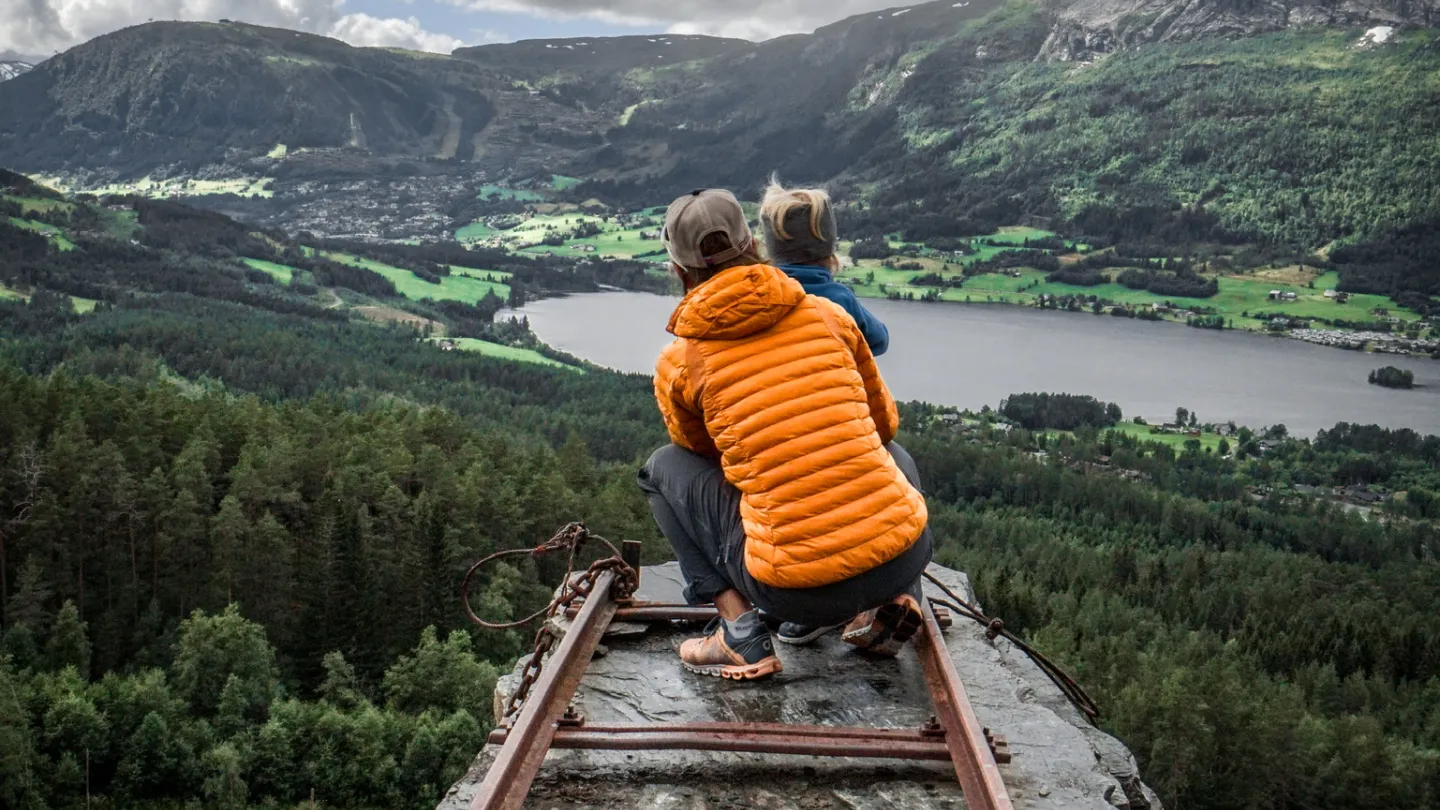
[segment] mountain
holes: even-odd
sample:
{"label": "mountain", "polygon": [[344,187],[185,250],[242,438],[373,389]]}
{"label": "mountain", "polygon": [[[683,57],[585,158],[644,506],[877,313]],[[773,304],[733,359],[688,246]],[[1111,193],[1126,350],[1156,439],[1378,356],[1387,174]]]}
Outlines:
{"label": "mountain", "polygon": [[1046,59],[1082,59],[1128,47],[1161,42],[1186,42],[1209,38],[1249,37],[1300,27],[1356,27],[1417,25],[1428,27],[1440,26],[1440,5],[1433,1],[1411,2],[1407,0],[1352,0],[1342,3],[1316,2],[1287,3],[1275,2],[1238,2],[1234,0],[1076,0],[1056,6],[1050,35],[1041,53]]}
{"label": "mountain", "polygon": [[136,177],[244,177],[273,180],[274,200],[224,200],[225,210],[282,226],[325,229],[337,205],[347,222],[395,197],[397,181],[454,219],[410,238],[431,238],[475,219],[473,190],[484,183],[561,175],[585,180],[566,197],[638,208],[702,185],[725,185],[753,195],[772,170],[795,181],[828,183],[849,206],[846,231],[856,237],[903,231],[911,241],[989,232],[1002,225],[1034,221],[1102,245],[1139,241],[1160,256],[1203,253],[1245,266],[1282,259],[1355,258],[1344,278],[1353,291],[1440,293],[1440,270],[1426,260],[1440,227],[1430,171],[1440,152],[1422,133],[1440,130],[1440,52],[1436,0],[1352,0],[1342,4],[1296,5],[1228,0],[943,0],[852,17],[807,34],[756,42],[685,36],[547,40],[461,49],[451,56],[352,47],[323,37],[239,24],[158,23],[127,29],[77,47],[0,86],[0,160],[27,172],[66,175],[85,188]]}
{"label": "mountain", "polygon": [[17,77],[31,70],[33,65],[20,61],[0,61],[0,81],[6,81]]}
{"label": "mountain", "polygon": [[242,156],[265,154],[280,143],[292,149],[337,149],[441,159],[469,156],[475,135],[490,121],[495,111],[484,94],[485,80],[469,63],[405,51],[355,48],[331,39],[297,32],[235,23],[151,23],[101,37],[48,60],[6,87],[0,106],[0,147],[10,165],[48,169],[108,169],[125,176],[143,175],[165,164],[193,168]]}

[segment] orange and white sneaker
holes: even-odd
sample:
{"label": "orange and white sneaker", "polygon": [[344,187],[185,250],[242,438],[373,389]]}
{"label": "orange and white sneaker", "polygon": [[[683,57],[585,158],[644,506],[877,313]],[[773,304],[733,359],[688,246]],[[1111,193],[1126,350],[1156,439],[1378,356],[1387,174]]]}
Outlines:
{"label": "orange and white sneaker", "polygon": [[733,680],[751,680],[765,678],[783,671],[783,665],[774,652],[774,645],[770,632],[764,625],[757,622],[755,630],[742,638],[732,635],[723,619],[717,618],[706,628],[708,635],[683,642],[679,649],[682,665],[690,672]]}
{"label": "orange and white sneaker", "polygon": [[843,640],[873,654],[890,657],[897,655],[907,641],[917,633],[923,622],[923,616],[918,601],[910,594],[901,594],[879,608],[864,612],[848,623],[842,634]]}

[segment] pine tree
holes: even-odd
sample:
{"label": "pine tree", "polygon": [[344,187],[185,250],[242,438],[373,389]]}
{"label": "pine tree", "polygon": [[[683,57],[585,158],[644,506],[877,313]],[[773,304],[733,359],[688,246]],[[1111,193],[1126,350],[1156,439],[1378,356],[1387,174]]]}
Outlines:
{"label": "pine tree", "polygon": [[339,707],[348,709],[359,705],[364,699],[359,690],[358,680],[354,670],[340,652],[332,652],[325,655],[322,664],[326,673],[325,678],[319,689],[322,699]]}
{"label": "pine tree", "polygon": [[44,658],[46,668],[52,671],[59,671],[68,666],[75,668],[82,678],[88,677],[91,653],[91,646],[86,635],[86,623],[81,620],[78,609],[72,601],[67,600],[62,607],[45,646]]}
{"label": "pine tree", "polygon": [[22,810],[44,810],[45,806],[41,769],[47,765],[37,751],[35,733],[23,699],[27,692],[23,687],[23,680],[17,676],[9,661],[0,656],[0,806]]}
{"label": "pine tree", "polygon": [[238,750],[230,743],[226,742],[216,746],[204,755],[202,764],[206,775],[202,787],[204,794],[212,806],[225,810],[245,810],[249,793],[248,787],[243,778],[243,760]]}
{"label": "pine tree", "polygon": [[206,604],[219,608],[234,602],[248,603],[247,599],[236,591],[244,559],[251,555],[247,547],[248,522],[242,510],[239,499],[232,495],[227,495],[222,501],[218,513],[210,520],[210,535],[211,557],[209,568],[211,579],[210,595]]}

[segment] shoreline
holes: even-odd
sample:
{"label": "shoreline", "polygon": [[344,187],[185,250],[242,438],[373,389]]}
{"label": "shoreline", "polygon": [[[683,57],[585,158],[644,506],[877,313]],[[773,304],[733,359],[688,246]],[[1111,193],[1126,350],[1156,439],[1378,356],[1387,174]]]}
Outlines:
{"label": "shoreline", "polygon": [[[1273,331],[1242,327],[1207,328],[1200,331],[1236,332],[1257,336],[1292,340],[1341,351],[1422,359],[1439,360],[1429,351],[1388,350],[1376,344],[1375,340],[1367,340],[1363,346],[1340,345],[1345,337],[1358,333],[1341,330],[1314,329]],[[1084,315],[1089,310],[1074,310],[1037,306],[1031,303],[1003,300],[970,301],[909,299],[875,295],[853,285],[847,285],[863,301],[882,301],[919,306],[950,305],[959,306],[1004,307]],[[645,294],[674,298],[676,296],[645,290],[628,290],[602,285],[602,290],[586,293],[571,292],[547,294],[527,302],[620,292]],[[1130,320],[1200,329],[1189,326],[1188,319],[1181,317],[1142,318],[1125,316],[1125,320]],[[1109,314],[1113,306],[1091,317],[1122,317]],[[507,308],[499,313],[523,313],[524,304],[519,308]],[[1297,330],[1313,335],[1316,339],[1296,334]],[[1435,341],[1436,351],[1440,351],[1440,341]],[[1333,335],[1336,342],[1326,340]]]}
{"label": "shoreline", "polygon": [[[1273,331],[1242,326],[1217,328],[1190,326],[1188,318],[1164,316],[1149,318],[1113,315],[1111,311],[1120,307],[1111,305],[1099,313],[1092,313],[1094,317],[1122,317],[1133,320],[1182,326],[1210,331],[1238,332],[1261,336],[1295,340],[1319,346],[1360,353],[1440,360],[1431,352],[1440,351],[1440,340],[1429,341],[1434,344],[1434,349],[1413,351],[1389,350],[1377,344],[1385,342],[1368,337],[1361,346],[1343,345],[1345,337],[1357,334],[1379,336],[1384,333],[1352,331],[1333,329],[1313,329]],[[852,291],[863,301],[888,301],[901,304],[1013,307],[1019,309],[1084,314],[1090,310],[1075,310],[1038,306],[1032,303],[1002,300],[969,301],[908,299],[874,295],[852,286]],[[1308,333],[1301,336],[1295,332]]]}

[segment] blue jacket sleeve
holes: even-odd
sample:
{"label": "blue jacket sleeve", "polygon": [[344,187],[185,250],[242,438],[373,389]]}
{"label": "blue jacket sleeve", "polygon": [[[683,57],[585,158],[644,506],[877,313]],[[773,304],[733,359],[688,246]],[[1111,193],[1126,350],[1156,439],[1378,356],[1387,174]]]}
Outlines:
{"label": "blue jacket sleeve", "polygon": [[887,352],[889,339],[888,330],[884,323],[866,309],[850,289],[844,285],[838,284],[828,285],[837,288],[832,294],[826,296],[840,304],[856,321],[871,350],[872,355],[879,356]]}

